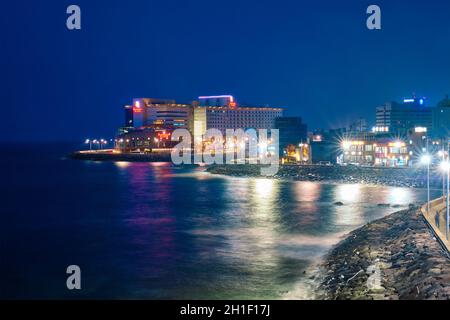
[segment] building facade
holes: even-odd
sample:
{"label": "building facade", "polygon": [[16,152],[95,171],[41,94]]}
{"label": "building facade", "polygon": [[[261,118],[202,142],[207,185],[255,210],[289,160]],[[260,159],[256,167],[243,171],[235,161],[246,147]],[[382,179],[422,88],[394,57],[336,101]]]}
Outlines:
{"label": "building facade", "polygon": [[190,129],[192,124],[192,114],[193,110],[191,104],[182,104],[178,103],[174,100],[167,100],[148,98],[138,98],[133,100],[133,112],[136,118],[142,118],[142,126],[149,127],[153,126],[170,130],[179,128]]}
{"label": "building facade", "polygon": [[372,166],[393,167],[404,167],[408,165],[410,159],[410,155],[408,150],[407,143],[403,141],[391,138],[378,138],[374,137],[367,140],[344,140],[341,145],[342,151],[342,164],[368,165]]}
{"label": "building facade", "polygon": [[[212,128],[220,130],[224,135],[227,129],[271,129],[275,128],[275,119],[283,115],[283,108],[238,106],[232,96],[202,96],[199,100],[199,105],[194,107],[193,115],[194,129],[194,135],[199,136],[204,134],[207,130]],[[214,106],[204,104],[211,102]]]}
{"label": "building facade", "polygon": [[161,129],[157,129],[149,127],[141,127],[139,128],[129,128],[125,131],[116,136],[115,141],[115,149],[124,152],[138,152],[140,153],[151,152],[155,150],[168,149],[173,147],[177,142],[171,141],[171,132]]}
{"label": "building facade", "polygon": [[450,129],[450,100],[447,94],[445,99],[441,100],[433,111],[433,129],[432,133],[435,138],[446,139],[449,137]]}
{"label": "building facade", "polygon": [[279,154],[285,156],[283,155],[289,156],[295,151],[295,158],[299,159],[303,162],[309,160],[309,157],[305,151],[308,147],[307,140],[307,126],[302,121],[302,117],[279,117],[275,119],[275,128],[279,130]]}
{"label": "building facade", "polygon": [[388,128],[389,132],[401,136],[405,136],[408,130],[417,127],[426,127],[428,131],[431,131],[433,125],[432,108],[426,107],[424,98],[413,98],[411,99],[404,99],[403,103],[393,102],[389,102],[381,106],[376,109],[376,127]]}

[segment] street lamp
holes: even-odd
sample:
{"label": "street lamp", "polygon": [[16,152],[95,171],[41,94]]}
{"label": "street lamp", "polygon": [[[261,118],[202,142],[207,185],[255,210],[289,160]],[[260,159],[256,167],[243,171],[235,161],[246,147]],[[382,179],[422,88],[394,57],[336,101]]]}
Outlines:
{"label": "street lamp", "polygon": [[431,156],[428,154],[424,154],[421,158],[421,163],[427,165],[427,213],[429,213],[430,205],[430,182],[429,184],[430,178],[430,168]]}
{"label": "street lamp", "polygon": [[100,149],[102,149],[104,143],[104,139],[100,139]]}
{"label": "street lamp", "polygon": [[85,142],[85,144],[89,144],[89,149],[92,150],[92,141],[90,139],[86,139]]}
{"label": "street lamp", "polygon": [[441,169],[446,173],[447,177],[447,184],[446,207],[446,238],[448,241],[449,237],[449,208],[450,210],[449,203],[449,195],[450,187],[449,183],[450,179],[450,163],[447,159],[447,161],[442,161],[440,167],[441,165]]}

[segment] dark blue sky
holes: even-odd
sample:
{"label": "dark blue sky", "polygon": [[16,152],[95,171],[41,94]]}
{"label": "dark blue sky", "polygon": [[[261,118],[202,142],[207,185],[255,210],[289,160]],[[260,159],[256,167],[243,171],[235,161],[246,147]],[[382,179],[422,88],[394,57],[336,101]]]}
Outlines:
{"label": "dark blue sky", "polygon": [[[301,115],[311,128],[340,126],[361,115],[373,121],[375,107],[388,100],[399,100],[413,92],[428,97],[432,105],[450,91],[450,2],[446,0],[412,1],[325,1],[207,0],[121,1],[117,0],[25,1],[16,0],[3,3],[0,12],[0,35],[2,140],[81,140],[87,137],[110,138],[123,120],[122,106],[135,97],[173,98],[186,103],[199,95],[218,94],[233,94],[241,104],[265,104],[287,107],[287,115]],[[382,9],[382,31],[371,31],[366,28],[366,7],[377,3]],[[66,7],[77,3],[82,9],[82,31],[66,30]]]}

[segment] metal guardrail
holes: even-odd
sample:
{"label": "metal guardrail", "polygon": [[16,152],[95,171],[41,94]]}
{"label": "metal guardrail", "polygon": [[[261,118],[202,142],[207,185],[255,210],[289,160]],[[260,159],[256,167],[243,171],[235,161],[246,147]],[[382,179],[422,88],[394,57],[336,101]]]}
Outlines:
{"label": "metal guardrail", "polygon": [[430,212],[427,212],[427,202],[421,208],[421,212],[429,226],[431,227],[437,238],[442,245],[447,251],[448,256],[450,253],[450,239],[447,238],[446,233],[446,202],[444,196],[430,201]]}

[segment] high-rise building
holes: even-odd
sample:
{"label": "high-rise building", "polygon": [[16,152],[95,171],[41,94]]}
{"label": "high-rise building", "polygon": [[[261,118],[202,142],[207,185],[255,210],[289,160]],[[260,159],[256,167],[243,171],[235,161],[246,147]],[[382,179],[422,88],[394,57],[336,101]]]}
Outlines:
{"label": "high-rise building", "polygon": [[429,132],[432,128],[432,108],[425,106],[425,98],[413,98],[411,99],[404,99],[403,103],[393,102],[389,102],[381,106],[376,108],[376,127],[381,127],[388,128],[389,133],[403,136],[407,134],[408,130],[418,127],[426,127]]}
{"label": "high-rise building", "polygon": [[441,100],[433,111],[433,136],[437,138],[448,138],[450,134],[450,100],[448,94],[445,99]]}
{"label": "high-rise building", "polygon": [[[194,108],[194,135],[203,135],[207,129],[214,128],[220,130],[224,135],[227,129],[271,129],[275,128],[275,119],[282,116],[283,112],[282,108],[247,106],[238,106],[232,96],[203,96],[199,98],[199,105]],[[215,105],[207,105],[211,103]]]}
{"label": "high-rise building", "polygon": [[[139,126],[161,128],[170,130],[179,128],[190,129],[192,122],[192,104],[182,104],[178,103],[174,100],[166,100],[147,98],[138,98],[133,100],[133,105],[131,110],[133,111],[133,127],[141,127]],[[126,114],[126,121],[129,121],[130,117],[130,106],[125,106]],[[141,121],[136,121],[137,119],[141,119]]]}
{"label": "high-rise building", "polygon": [[299,143],[307,143],[307,126],[302,121],[302,117],[279,117],[275,119],[275,128],[279,130],[279,146],[281,151],[289,145],[293,145],[298,146]]}

